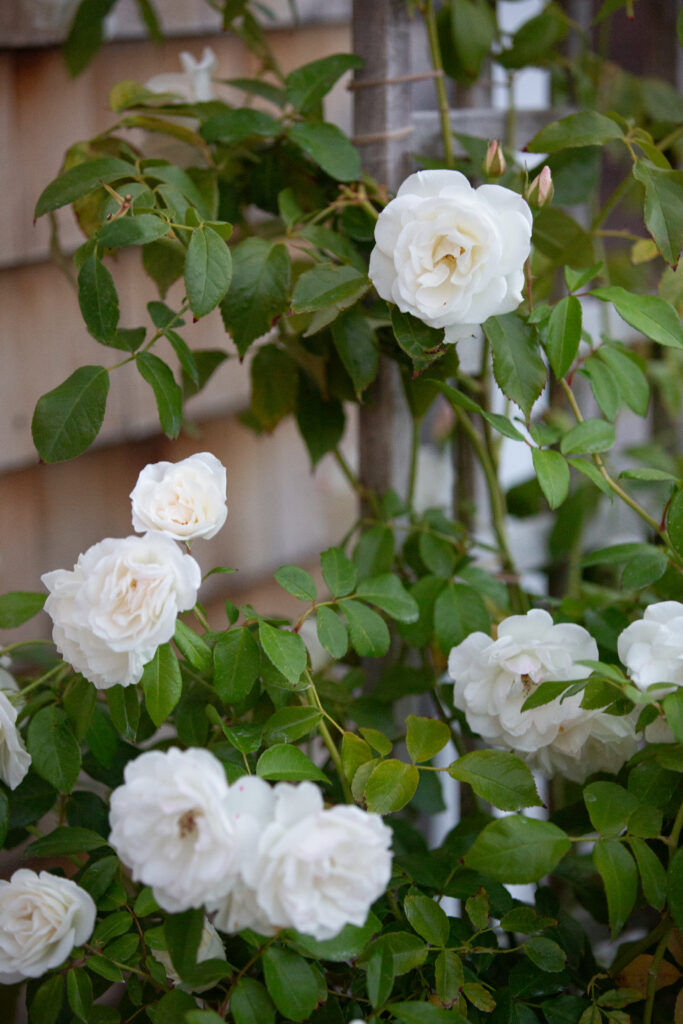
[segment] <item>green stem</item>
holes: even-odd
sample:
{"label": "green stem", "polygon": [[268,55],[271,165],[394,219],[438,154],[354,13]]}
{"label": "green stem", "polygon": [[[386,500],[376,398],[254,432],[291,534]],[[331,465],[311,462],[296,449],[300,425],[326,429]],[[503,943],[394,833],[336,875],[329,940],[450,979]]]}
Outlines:
{"label": "green stem", "polygon": [[683,828],[683,802],[682,802],[677,813],[668,841],[669,845],[669,862],[672,859],[678,847],[681,832]]}
{"label": "green stem", "polygon": [[[464,411],[459,406],[453,406],[457,420],[470,439],[481,464],[485,477],[489,494],[493,524],[500,551],[502,565],[506,575],[517,578],[518,574],[508,546],[505,525],[506,510],[504,497],[500,489],[495,468],[486,447],[479,434]],[[519,584],[513,580],[509,580],[507,584],[512,610],[521,614],[528,610],[528,602]]]}
{"label": "green stem", "polygon": [[366,501],[371,505],[375,515],[380,516],[380,508],[377,496],[374,492],[365,487],[354,473],[339,448],[335,448],[333,454],[338,466],[354,491],[362,501]]}
{"label": "green stem", "polygon": [[673,923],[670,919],[666,921],[667,926],[657,946],[648,971],[647,994],[643,1018],[643,1024],[652,1024],[652,1019],[656,989],[656,984],[660,966],[662,960],[667,947],[669,933]]}
{"label": "green stem", "polygon": [[447,168],[453,168],[455,164],[449,105],[443,73],[443,64],[439,41],[433,0],[426,0],[425,4],[418,5],[425,19],[433,68],[437,73],[435,80],[438,102],[442,136],[444,147],[444,161]]}
{"label": "green stem", "polygon": [[0,648],[0,656],[7,654],[15,650],[36,645],[50,645],[54,646],[54,640],[46,640],[34,639],[36,640],[21,641],[17,641],[8,645],[3,648]]}
{"label": "green stem", "polygon": [[[344,771],[340,754],[325,723],[322,719],[318,724],[318,728],[332,760],[338,773],[343,792],[347,803],[354,803],[349,783]],[[322,708],[310,673],[307,669],[304,674],[309,686],[303,695],[308,704],[318,710]]]}
{"label": "green stem", "polygon": [[420,436],[420,423],[415,419],[413,419],[412,433],[411,456],[407,495],[406,499],[408,506],[412,507],[417,479],[418,459]]}
{"label": "green stem", "polygon": [[[678,561],[676,553],[672,551],[668,536],[660,527],[656,520],[613,480],[607,471],[600,455],[594,454],[592,458],[601,475],[611,490],[641,518],[664,542],[674,558]],[[573,392],[566,380],[562,378],[560,382],[577,422],[582,423],[584,419]]]}

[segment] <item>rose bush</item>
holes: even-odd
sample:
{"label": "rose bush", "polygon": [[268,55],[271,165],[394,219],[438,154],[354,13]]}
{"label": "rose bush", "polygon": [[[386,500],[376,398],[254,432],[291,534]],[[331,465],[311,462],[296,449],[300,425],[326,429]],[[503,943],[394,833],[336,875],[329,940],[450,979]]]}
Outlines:
{"label": "rose bush", "polygon": [[0,880],[0,983],[9,984],[25,978],[36,978],[62,963],[69,955],[74,947],[88,940],[92,933],[96,916],[96,906],[89,894],[71,880],[43,871],[38,874],[28,869],[21,869],[14,872],[10,880]]}
{"label": "rose bush", "polygon": [[[30,1024],[218,1023],[415,1024],[670,1024],[681,1016],[683,692],[679,677],[683,552],[683,482],[672,446],[683,348],[681,273],[680,101],[666,83],[636,79],[593,55],[560,4],[550,3],[512,35],[502,30],[490,0],[409,3],[427,21],[444,147],[391,198],[385,184],[362,174],[359,152],[337,127],[322,120],[324,95],[359,59],[340,53],[282,72],[250,0],[231,0],[221,6],[224,23],[252,48],[265,75],[229,83],[249,97],[243,105],[161,95],[127,80],[113,88],[111,130],[70,149],[65,169],[41,193],[36,218],[72,204],[87,238],[74,256],[80,310],[106,365],[82,366],[38,401],[31,429],[40,458],[52,463],[81,454],[97,435],[118,367],[136,368],[155,396],[162,431],[172,439],[189,423],[184,405],[231,356],[247,361],[251,391],[240,421],[262,435],[293,416],[312,461],[333,460],[362,503],[343,540],[303,566],[283,565],[274,573],[287,605],[215,575],[206,607],[198,602],[199,568],[174,542],[212,533],[225,516],[225,475],[208,452],[143,469],[133,492],[135,525],[151,533],[93,546],[71,571],[47,574],[48,593],[0,594],[0,629],[22,626],[45,605],[54,622],[54,645],[10,638],[0,655],[22,692],[8,695],[32,763],[16,789],[0,784],[0,832],[8,848],[59,861],[96,904],[98,924],[88,940],[26,988]],[[469,84],[485,61],[512,80],[518,68],[552,62],[553,101],[587,104],[524,141],[541,162],[532,184],[517,150],[458,133],[455,151],[446,78]],[[364,455],[360,478],[341,444],[348,406],[361,404],[361,437],[398,399],[388,380],[401,385],[412,428],[408,486],[381,491]],[[152,297],[137,320],[116,293],[122,248],[138,249]],[[91,48],[110,5],[84,1],[73,29]],[[213,315],[214,349],[199,349],[189,322]],[[156,135],[182,142],[181,163],[154,147]],[[420,455],[438,448],[444,455],[426,483]],[[625,444],[620,424],[625,411],[643,421]],[[516,556],[533,533],[534,573]],[[476,361],[456,341],[476,328]],[[619,2],[602,5],[606,31]],[[140,128],[154,125],[140,152]]]}
{"label": "rose bush", "polygon": [[498,185],[483,185],[474,190],[466,177],[456,170],[419,171],[405,180],[392,201],[380,213],[375,230],[375,247],[370,255],[369,275],[380,296],[434,328],[446,328],[444,341],[453,342],[471,335],[488,318],[513,311],[521,304],[524,281],[524,265],[530,250],[532,215],[527,203],[519,194]]}
{"label": "rose bush", "polygon": [[177,614],[194,606],[201,577],[199,566],[189,555],[182,554],[170,538],[149,533],[143,537],[103,540],[82,554],[71,571],[58,569],[43,575],[42,580],[50,593],[44,607],[53,620],[53,639],[58,649],[77,671],[102,689],[116,685],[128,686],[140,680],[144,666],[153,656],[157,648],[173,636]]}

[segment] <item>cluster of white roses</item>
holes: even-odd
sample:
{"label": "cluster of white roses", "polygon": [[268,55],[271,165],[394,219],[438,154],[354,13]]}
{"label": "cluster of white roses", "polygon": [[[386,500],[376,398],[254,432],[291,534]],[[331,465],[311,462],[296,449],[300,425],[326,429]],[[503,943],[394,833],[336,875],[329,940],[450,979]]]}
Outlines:
{"label": "cluster of white roses", "polygon": [[[454,705],[465,713],[470,728],[491,744],[512,750],[533,767],[549,775],[560,773],[579,783],[598,770],[616,773],[637,748],[634,715],[618,716],[581,707],[581,692],[522,712],[523,703],[544,682],[587,679],[591,669],[579,661],[598,661],[597,643],[583,627],[570,623],[554,624],[548,612],[536,608],[525,615],[510,616],[499,624],[495,641],[482,632],[472,633],[449,653],[449,673],[454,683]],[[664,602],[647,607],[643,618],[629,625],[618,638],[618,652],[634,683],[643,690],[654,684],[683,686],[683,603]]]}
{"label": "cluster of white roses", "polygon": [[226,520],[226,470],[211,453],[198,453],[176,464],[162,462],[144,467],[131,494],[133,528],[146,534],[119,539],[108,538],[90,547],[78,560],[72,571],[58,569],[41,577],[50,593],[44,607],[53,620],[53,639],[61,655],[98,688],[136,684],[158,647],[172,638],[178,613],[194,607],[202,575],[196,559],[181,552],[174,541],[190,542],[198,538],[210,539]]}
{"label": "cluster of white roses", "polygon": [[391,832],[379,816],[345,804],[326,809],[319,788],[311,782],[270,784],[256,776],[245,776],[229,786],[221,762],[206,749],[147,751],[125,767],[125,783],[111,794],[110,842],[135,879],[151,886],[159,906],[173,913],[202,906],[215,915],[214,925],[228,934],[248,928],[269,936],[281,928],[293,928],[322,940],[336,936],[346,924],[363,925],[371,905],[385,890],[391,874]]}

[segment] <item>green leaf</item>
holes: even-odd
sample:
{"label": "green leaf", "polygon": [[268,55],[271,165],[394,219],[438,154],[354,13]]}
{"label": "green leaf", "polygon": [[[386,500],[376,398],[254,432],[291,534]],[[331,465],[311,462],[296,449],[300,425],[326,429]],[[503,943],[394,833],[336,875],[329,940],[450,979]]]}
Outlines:
{"label": "green leaf", "polygon": [[384,1004],[391,994],[395,980],[394,967],[394,959],[390,950],[385,947],[380,947],[374,950],[367,963],[367,989],[371,1004],[375,1009]]}
{"label": "green leaf", "polygon": [[63,706],[68,716],[77,740],[82,741],[87,734],[96,700],[96,689],[86,678],[76,678],[63,697]]}
{"label": "green leaf", "polygon": [[679,687],[665,697],[662,702],[662,706],[666,717],[667,722],[673,733],[678,743],[683,743],[683,689]]}
{"label": "green leaf", "polygon": [[548,337],[546,348],[552,369],[558,379],[564,377],[572,365],[577,354],[581,337],[582,321],[582,308],[579,299],[574,296],[565,296],[554,308],[548,323]]}
{"label": "green leaf", "polygon": [[510,815],[492,822],[483,829],[464,858],[465,866],[481,872],[500,882],[515,884],[538,881],[555,867],[570,848],[571,844],[565,833],[552,823],[516,815]]}
{"label": "green leaf", "polygon": [[481,631],[488,634],[490,630],[490,618],[483,599],[475,589],[465,584],[455,583],[448,583],[435,600],[434,609],[434,621],[437,638],[442,651],[447,655],[453,647],[459,644],[472,632]]}
{"label": "green leaf", "polygon": [[416,622],[419,616],[419,609],[416,601],[405,589],[397,576],[387,573],[360,581],[356,592],[356,596],[375,605],[385,612],[394,619],[407,623]]}
{"label": "green leaf", "polygon": [[160,424],[166,436],[173,439],[178,436],[182,423],[182,392],[175,380],[172,372],[168,365],[155,355],[150,352],[142,352],[136,356],[136,363],[139,373],[152,389],[155,397]]}
{"label": "green leaf", "polygon": [[65,979],[63,974],[57,974],[51,976],[39,986],[30,1004],[30,1019],[33,1024],[57,1024],[61,1012],[65,988]]}
{"label": "green leaf", "polygon": [[158,727],[165,721],[179,701],[182,691],[182,679],[178,660],[170,644],[166,643],[158,647],[152,660],[145,665],[141,680],[141,684],[145,697],[145,705],[152,721]]}
{"label": "green leaf", "polygon": [[399,346],[410,358],[416,371],[421,371],[431,364],[435,359],[437,350],[443,344],[444,336],[444,329],[437,329],[430,326],[408,313],[403,313],[395,305],[391,312],[392,329]]}
{"label": "green leaf", "polygon": [[591,822],[602,838],[612,838],[618,836],[627,826],[629,817],[639,805],[637,797],[627,790],[615,783],[606,781],[592,783],[584,788],[584,799]]}
{"label": "green leaf", "polygon": [[32,759],[32,768],[44,779],[62,793],[70,793],[76,782],[81,766],[81,754],[79,744],[72,730],[66,713],[57,707],[45,707],[38,711],[29,724],[27,739],[27,749]]}
{"label": "green leaf", "polygon": [[360,727],[359,731],[363,737],[371,747],[381,755],[385,756],[391,753],[393,746],[392,742],[388,739],[386,735],[379,730],[368,727]]}
{"label": "green leaf", "polygon": [[118,218],[103,224],[97,236],[98,244],[105,248],[115,248],[136,245],[144,245],[158,240],[168,234],[169,230],[168,224],[155,214],[133,214]]}
{"label": "green leaf", "polygon": [[414,934],[407,932],[392,932],[383,935],[370,944],[367,950],[359,959],[360,966],[382,948],[391,954],[393,961],[393,973],[398,976],[406,974],[421,966],[427,958],[428,948],[423,941]]}
{"label": "green leaf", "polygon": [[550,939],[542,936],[532,936],[525,941],[523,948],[526,955],[535,965],[545,972],[558,973],[564,969],[567,958],[565,951],[557,943]]}
{"label": "green leaf", "polygon": [[640,589],[660,580],[668,568],[668,558],[666,552],[661,549],[653,549],[645,553],[638,554],[628,561],[623,570],[621,577],[621,586],[626,589]]}
{"label": "green leaf", "polygon": [[230,1011],[236,1024],[274,1024],[276,1013],[275,1007],[270,997],[261,982],[256,979],[248,977],[242,977],[233,990],[230,1001]]}
{"label": "green leaf", "polygon": [[300,956],[286,949],[271,946],[263,952],[262,961],[265,980],[268,992],[278,1010],[286,1019],[299,1022],[308,1018],[315,1008],[319,1000],[317,976],[310,964]]}
{"label": "green leaf", "polygon": [[276,628],[262,620],[259,624],[259,638],[264,651],[271,662],[285,678],[290,683],[296,685],[307,665],[307,650],[303,641],[299,635],[286,630]]}
{"label": "green leaf", "polygon": [[616,121],[593,110],[587,110],[572,115],[547,125],[536,134],[526,147],[529,152],[544,153],[550,154],[566,148],[580,147],[597,145],[602,146],[613,140],[623,138],[623,133]]}
{"label": "green leaf", "polygon": [[678,262],[683,244],[683,173],[679,170],[662,169],[647,160],[636,160],[633,166],[633,176],[645,185],[645,194],[644,217],[646,226],[662,256],[670,264],[674,265]]}
{"label": "green leaf", "polygon": [[540,488],[545,496],[551,509],[557,508],[564,502],[568,495],[570,482],[570,472],[566,461],[559,452],[548,449],[533,448],[532,453],[532,460]]}
{"label": "green leaf", "polygon": [[67,997],[69,1005],[72,1011],[79,1020],[87,1023],[90,1019],[90,1013],[93,1001],[93,987],[90,977],[83,968],[75,967],[67,971]]}
{"label": "green leaf", "polygon": [[679,848],[674,854],[670,862],[667,875],[667,901],[669,910],[678,928],[683,928],[683,848]]}
{"label": "green leaf", "polygon": [[636,555],[649,553],[657,550],[654,546],[635,542],[629,542],[598,549],[581,558],[581,567],[608,564],[618,564],[626,562]]}
{"label": "green leaf", "polygon": [[364,949],[370,940],[381,928],[381,922],[370,912],[365,924],[361,927],[347,924],[334,938],[326,940],[317,940],[310,936],[297,932],[293,932],[298,946],[302,947],[308,954],[320,959],[341,962],[356,958]]}
{"label": "green leaf", "polygon": [[263,730],[263,726],[256,723],[242,723],[230,727],[224,726],[223,730],[230,744],[241,753],[247,754],[256,752],[262,746]]}
{"label": "green leaf", "polygon": [[157,1003],[148,1007],[146,1012],[154,1024],[186,1024],[186,1012],[196,1010],[196,999],[188,993],[177,988],[165,993]]}
{"label": "green leaf", "polygon": [[229,288],[232,274],[232,261],[230,251],[223,239],[212,227],[200,226],[193,231],[187,252],[185,268],[185,282],[187,295],[190,307],[195,317],[199,318],[204,316],[217,306]]}
{"label": "green leaf", "polygon": [[489,318],[483,326],[493,350],[493,365],[494,375],[501,390],[520,407],[525,416],[529,416],[533,405],[542,392],[546,382],[547,372],[538,350],[538,345],[534,329],[522,321],[513,312],[502,316]]}
{"label": "green leaf", "polygon": [[507,69],[519,69],[529,65],[547,63],[556,56],[557,52],[553,47],[567,35],[568,29],[566,17],[553,2],[538,14],[523,23],[513,36],[511,49],[504,50],[496,59]]}
{"label": "green leaf", "polygon": [[650,391],[647,379],[640,367],[625,351],[613,345],[605,344],[598,349],[597,355],[610,369],[614,375],[621,395],[626,404],[638,415],[644,418],[647,414],[650,396]]}
{"label": "green leaf", "polygon": [[532,774],[527,765],[511,753],[489,749],[484,749],[468,753],[452,763],[449,767],[449,775],[459,781],[468,783],[478,795],[499,809],[512,811],[531,806],[544,806],[537,792]]}
{"label": "green leaf", "polygon": [[259,675],[259,652],[258,645],[251,631],[244,626],[222,634],[216,643],[213,654],[214,664],[214,685],[220,699],[226,703],[239,703],[245,699],[252,689]]}
{"label": "green leaf", "polygon": [[357,654],[363,657],[382,657],[388,652],[390,644],[390,635],[387,625],[379,615],[365,605],[355,600],[346,600],[341,607],[347,621],[351,644]]}
{"label": "green leaf", "polygon": [[348,633],[346,625],[332,609],[326,606],[317,608],[316,617],[316,630],[318,640],[325,650],[336,660],[343,658],[348,650]]}
{"label": "green leaf", "polygon": [[467,1024],[467,1018],[454,1009],[447,1010],[436,1006],[430,1002],[418,1001],[398,1002],[391,1005],[391,1013],[402,1024]]}
{"label": "green leaf", "polygon": [[78,884],[89,893],[95,902],[100,901],[114,881],[118,873],[120,865],[117,856],[107,856],[90,863],[78,880]]}
{"label": "green leaf", "polygon": [[656,468],[648,467],[637,467],[635,468],[622,471],[619,475],[620,478],[632,479],[651,482],[676,482],[678,478],[672,474]]}
{"label": "green leaf", "polygon": [[350,265],[338,265],[330,263],[320,263],[298,276],[292,298],[292,309],[294,313],[312,312],[325,307],[336,305],[342,308],[355,302],[371,285],[366,276]]}
{"label": "green leaf", "polygon": [[341,402],[335,398],[325,399],[307,374],[301,373],[299,379],[296,416],[298,428],[305,443],[313,466],[326,454],[336,448],[342,439],[345,423],[345,415]]}
{"label": "green leaf", "polygon": [[286,707],[278,710],[268,719],[265,725],[265,739],[270,744],[291,743],[309,734],[318,724],[322,717],[322,713],[311,707]]}
{"label": "green leaf", "polygon": [[303,751],[289,743],[279,743],[268,748],[261,755],[256,766],[256,774],[263,778],[275,781],[291,781],[312,780],[324,782],[329,782],[327,776],[319,769]]}
{"label": "green leaf", "polygon": [[353,383],[358,398],[362,392],[376,377],[379,363],[379,349],[376,335],[367,318],[353,308],[348,310],[336,319],[331,328],[334,344],[343,364]]}
{"label": "green leaf", "polygon": [[615,429],[613,424],[601,419],[587,419],[573,426],[562,438],[560,445],[561,452],[565,455],[588,454],[593,454],[605,451],[612,447],[615,441]]}
{"label": "green leaf", "polygon": [[290,126],[288,130],[289,138],[312,160],[333,178],[339,181],[350,181],[360,177],[361,169],[360,154],[341,130],[335,125],[324,122],[299,122]]}
{"label": "green leaf", "polygon": [[66,826],[59,826],[51,832],[35,840],[26,847],[25,856],[30,857],[57,857],[82,852],[89,852],[107,845],[106,840],[98,833],[86,828]]}
{"label": "green leaf", "polygon": [[31,427],[33,440],[39,455],[43,461],[50,463],[71,459],[85,451],[97,436],[103,421],[109,387],[109,375],[107,370],[100,366],[85,366],[78,369],[56,388],[42,396],[36,404]]}
{"label": "green leaf", "polygon": [[451,950],[446,949],[439,953],[435,962],[435,982],[437,994],[441,1002],[447,1005],[455,1003],[464,984],[464,974],[462,962],[459,956]]}
{"label": "green leaf", "polygon": [[299,373],[295,362],[285,351],[274,344],[267,344],[259,348],[251,363],[250,371],[251,383],[251,411],[265,430],[270,431],[286,416],[293,412],[296,408],[299,385]]}
{"label": "green leaf", "polygon": [[274,318],[285,312],[288,306],[290,282],[290,260],[286,247],[282,244],[274,244],[258,237],[252,237],[243,241],[232,250],[233,274],[229,290],[221,303],[221,313],[225,327],[232,335],[239,354],[243,356],[251,343],[271,328]]}
{"label": "green leaf", "polygon": [[0,595],[0,629],[13,629],[29,620],[43,608],[47,595],[41,593],[31,592],[12,591]]}
{"label": "green leaf", "polygon": [[637,868],[632,856],[623,844],[612,838],[596,842],[593,851],[593,861],[604,883],[607,898],[609,921],[612,938],[616,937],[622,929],[635,903],[637,892]]}
{"label": "green leaf", "polygon": [[41,194],[35,207],[34,218],[38,218],[87,195],[101,187],[102,183],[108,183],[125,178],[133,178],[136,174],[134,166],[117,158],[108,157],[89,160],[78,164],[61,174],[48,185]]}
{"label": "green leaf", "polygon": [[323,579],[333,597],[343,597],[351,593],[356,585],[357,576],[356,569],[353,563],[346,555],[342,549],[337,547],[332,547],[322,552],[320,557]]}
{"label": "green leaf", "polygon": [[413,765],[409,765],[396,759],[389,759],[383,761],[374,768],[367,781],[365,788],[365,796],[369,811],[380,814],[387,814],[401,809],[411,800],[415,793],[419,780],[419,770]]}
{"label": "green leaf", "polygon": [[394,534],[391,528],[378,524],[365,531],[360,538],[353,554],[354,561],[357,567],[358,575],[360,580],[385,574],[391,570],[394,558],[395,548]]}
{"label": "green leaf", "polygon": [[631,836],[628,841],[636,862],[640,876],[643,893],[649,904],[659,911],[663,909],[666,899],[666,870],[658,857],[644,839]]}
{"label": "green leaf", "polygon": [[350,732],[346,731],[343,736],[341,750],[341,756],[343,769],[347,778],[352,781],[357,771],[363,765],[374,759],[369,744],[358,736]]}
{"label": "green leaf", "polygon": [[220,142],[226,145],[234,145],[254,135],[270,138],[276,138],[281,133],[281,126],[280,122],[265,112],[255,109],[243,107],[234,109],[224,110],[208,118],[202,125],[200,129],[200,134],[204,140],[210,143],[215,142]]}
{"label": "green leaf", "polygon": [[619,286],[593,289],[590,293],[602,301],[611,302],[619,315],[624,321],[650,339],[663,345],[683,349],[683,328],[675,308],[665,299],[655,296],[634,294]]}
{"label": "green leaf", "polygon": [[435,719],[409,714],[406,719],[406,746],[411,760],[416,763],[429,761],[446,746],[451,737],[448,725]]}
{"label": "green leaf", "polygon": [[582,288],[599,273],[603,265],[602,263],[597,263],[588,268],[574,269],[565,265],[564,272],[565,282],[570,292],[576,292]]}
{"label": "green leaf", "polygon": [[484,61],[489,54],[497,32],[496,19],[489,5],[481,0],[458,0],[450,7],[452,44],[467,77],[474,80],[479,75]]}
{"label": "green leaf", "polygon": [[430,572],[444,579],[448,579],[452,577],[456,562],[456,554],[453,545],[444,538],[422,531],[419,536],[418,547],[421,560]]}
{"label": "green leaf", "polygon": [[211,649],[206,642],[178,618],[175,625],[174,642],[183,655],[194,668],[201,672],[207,671],[211,668],[213,655]]}
{"label": "green leaf", "polygon": [[119,308],[118,297],[112,276],[95,254],[91,253],[81,267],[78,277],[78,296],[80,309],[88,331],[97,340],[105,344],[111,344],[115,338],[116,330],[119,320]]}
{"label": "green leaf", "polygon": [[301,600],[311,602],[315,602],[317,595],[317,588],[311,575],[304,569],[291,565],[285,565],[276,571],[274,578],[284,590]]}
{"label": "green leaf", "polygon": [[345,72],[363,66],[363,59],[353,54],[341,54],[330,55],[297,68],[286,77],[285,84],[287,101],[298,111],[302,113],[313,109],[319,105],[324,97]]}
{"label": "green leaf", "polygon": [[667,529],[671,543],[678,554],[683,555],[683,487],[676,492],[671,501],[667,513]]}
{"label": "green leaf", "polygon": [[142,246],[142,260],[145,271],[157,285],[160,294],[163,298],[172,284],[182,276],[184,272],[186,251],[178,241],[167,238]]}
{"label": "green leaf", "polygon": [[621,397],[616,378],[611,369],[595,355],[588,358],[580,370],[581,374],[588,378],[594,398],[603,413],[608,420],[613,421],[618,411]]}
{"label": "green leaf", "polygon": [[421,895],[415,895],[409,894],[404,901],[404,910],[411,927],[425,940],[435,946],[444,947],[448,942],[450,926],[448,917],[442,908],[433,900]]}
{"label": "green leaf", "polygon": [[164,920],[164,935],[173,966],[182,979],[189,978],[197,964],[197,953],[201,939],[204,926],[204,908],[189,909],[181,913],[166,914]]}

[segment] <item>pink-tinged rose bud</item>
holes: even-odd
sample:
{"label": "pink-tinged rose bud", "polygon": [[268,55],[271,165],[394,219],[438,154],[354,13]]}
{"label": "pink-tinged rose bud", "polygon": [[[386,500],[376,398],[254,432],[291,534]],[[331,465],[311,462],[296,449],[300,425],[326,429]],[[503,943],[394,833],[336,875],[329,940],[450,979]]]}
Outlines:
{"label": "pink-tinged rose bud", "polygon": [[531,183],[526,192],[526,198],[529,204],[534,207],[539,208],[549,205],[551,203],[554,193],[554,188],[551,176],[550,168],[546,165],[535,179]]}
{"label": "pink-tinged rose bud", "polygon": [[488,147],[483,166],[484,173],[489,177],[501,177],[505,172],[507,167],[502,148],[497,140],[493,140]]}

